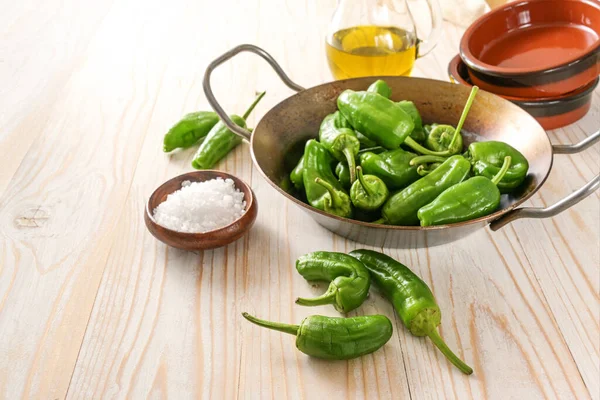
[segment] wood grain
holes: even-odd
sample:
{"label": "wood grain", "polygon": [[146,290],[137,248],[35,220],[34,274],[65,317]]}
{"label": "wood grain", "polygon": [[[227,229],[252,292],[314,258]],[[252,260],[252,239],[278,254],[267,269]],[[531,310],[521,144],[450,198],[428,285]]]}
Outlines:
{"label": "wood grain", "polygon": [[[268,319],[295,322],[310,314],[338,315],[332,307],[306,308],[294,305],[294,298],[322,293],[326,285],[309,285],[294,271],[295,258],[313,250],[349,251],[361,246],[326,231],[272,189],[254,169],[245,143],[217,167],[251,183],[261,210],[249,235],[222,249],[193,253],[166,247],[147,232],[143,220],[143,206],[154,189],[169,178],[189,171],[193,149],[166,156],[160,151],[162,134],[185,112],[208,108],[202,92],[202,72],[210,60],[239,43],[255,43],[270,52],[297,83],[307,87],[330,80],[322,42],[335,1],[174,1],[134,0],[88,4],[53,0],[40,4],[28,1],[2,4],[0,46],[0,151],[3,155],[0,173],[0,398],[190,398],[475,399],[599,399],[600,315],[600,205],[598,193],[552,220],[520,220],[496,232],[485,230],[449,245],[409,250],[380,249],[412,267],[432,287],[443,312],[441,335],[476,371],[468,378],[451,366],[427,340],[409,335],[389,304],[374,289],[365,304],[351,315],[383,313],[394,322],[394,336],[382,350],[356,360],[337,362],[315,361],[296,351],[293,337],[252,326],[239,316],[243,310]],[[292,94],[261,59],[245,54],[218,68],[212,80],[216,96],[228,112],[242,112],[257,91],[267,90],[267,95],[248,122],[250,126],[279,101]],[[581,154],[556,156],[548,182],[527,204],[542,207],[550,205],[590,180],[600,168],[600,149],[596,146]],[[462,30],[447,23],[440,45],[428,56],[417,61],[413,75],[447,80],[446,65],[456,53]],[[548,133],[553,143],[576,143],[597,128],[600,117],[600,93],[596,89],[592,111],[580,123]]]}

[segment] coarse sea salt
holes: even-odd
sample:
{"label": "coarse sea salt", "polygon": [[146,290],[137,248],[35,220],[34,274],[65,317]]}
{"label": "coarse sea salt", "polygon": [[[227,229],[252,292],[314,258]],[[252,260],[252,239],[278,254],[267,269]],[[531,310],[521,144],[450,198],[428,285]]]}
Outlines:
{"label": "coarse sea salt", "polygon": [[237,189],[232,179],[215,178],[204,182],[194,182],[186,181],[182,182],[182,188],[167,196],[166,200],[157,206],[153,212],[155,221],[162,226],[175,231],[191,233],[201,233],[218,229],[229,225],[244,214],[246,207],[246,201],[244,201],[244,193]]}

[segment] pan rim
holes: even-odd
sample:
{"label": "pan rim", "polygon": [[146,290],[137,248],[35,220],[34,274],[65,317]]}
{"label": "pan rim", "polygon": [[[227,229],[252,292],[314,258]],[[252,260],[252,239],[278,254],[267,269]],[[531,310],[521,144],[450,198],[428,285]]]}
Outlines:
{"label": "pan rim", "polygon": [[258,163],[254,149],[255,134],[260,131],[261,125],[271,112],[283,106],[286,102],[295,97],[300,96],[305,92],[316,90],[323,87],[350,81],[363,80],[367,78],[375,80],[380,79],[406,79],[426,81],[444,85],[448,85],[459,90],[466,90],[464,86],[444,81],[427,78],[396,76],[371,76],[332,81],[310,87],[283,99],[269,110],[260,120],[253,132],[250,141],[250,150],[253,163],[266,181],[276,190],[288,199],[309,212],[313,212],[340,222],[350,223],[369,228],[384,230],[405,231],[437,231],[480,224],[484,223],[486,225],[508,213],[528,200],[543,186],[551,172],[554,161],[554,154],[552,144],[547,133],[535,118],[513,103],[493,93],[480,90],[506,103],[509,108],[513,107],[522,113],[546,133],[545,137],[550,150],[550,161],[548,169],[534,189],[523,196],[507,207],[485,216],[470,220],[457,223],[424,227],[420,226],[409,226],[376,224],[342,217],[327,213],[299,200],[279,187],[276,183],[269,178]]}

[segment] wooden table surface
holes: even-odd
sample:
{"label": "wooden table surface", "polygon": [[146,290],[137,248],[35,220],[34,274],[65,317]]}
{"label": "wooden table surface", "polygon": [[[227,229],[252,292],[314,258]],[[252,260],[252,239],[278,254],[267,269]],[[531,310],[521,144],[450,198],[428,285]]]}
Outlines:
{"label": "wooden table surface", "polygon": [[[335,1],[262,1],[134,0],[83,2],[75,0],[1,2],[0,19],[0,398],[81,399],[104,398],[241,398],[342,399],[349,398],[476,399],[599,398],[599,285],[600,200],[597,192],[569,210],[549,220],[520,220],[495,233],[487,229],[452,244],[428,249],[383,250],[412,267],[433,288],[444,315],[440,334],[476,371],[468,378],[452,367],[428,341],[410,336],[386,301],[375,292],[355,314],[383,313],[394,320],[394,336],[382,350],[352,361],[328,362],[311,359],[295,350],[294,337],[254,327],[239,316],[243,310],[274,321],[297,322],[311,313],[337,315],[333,307],[303,308],[294,304],[295,296],[319,294],[325,286],[313,288],[295,272],[294,261],[299,256],[313,250],[349,251],[360,246],[326,231],[272,189],[253,166],[245,143],[217,167],[235,174],[251,184],[261,205],[257,222],[248,236],[220,250],[192,253],[168,248],[148,234],[141,216],[146,198],[164,180],[190,170],[191,150],[166,157],[161,150],[162,135],[186,112],[209,108],[200,85],[205,67],[212,58],[245,41],[268,49],[295,81],[307,87],[331,80],[322,44]],[[248,53],[221,67],[212,78],[217,96],[228,111],[240,113],[258,90],[269,91],[249,122],[252,127],[268,109],[291,94],[263,61]],[[578,188],[599,172],[599,145],[580,154],[556,156],[549,180],[527,204],[547,207]],[[432,54],[418,61],[413,75],[447,80],[446,65],[456,52],[463,29],[447,24],[440,44]],[[548,133],[553,143],[577,143],[600,126],[600,90],[595,91],[593,111],[577,124]]]}

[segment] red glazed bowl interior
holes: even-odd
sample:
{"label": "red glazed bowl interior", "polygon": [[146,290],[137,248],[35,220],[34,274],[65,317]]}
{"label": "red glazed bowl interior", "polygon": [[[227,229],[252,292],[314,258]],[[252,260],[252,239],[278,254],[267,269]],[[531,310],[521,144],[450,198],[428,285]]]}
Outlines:
{"label": "red glazed bowl interior", "polygon": [[592,82],[600,73],[600,2],[596,0],[530,0],[510,3],[479,18],[466,31],[461,41],[460,48],[461,57],[469,69],[468,73],[473,82],[485,90],[504,95],[531,98],[552,97],[576,90]]}

